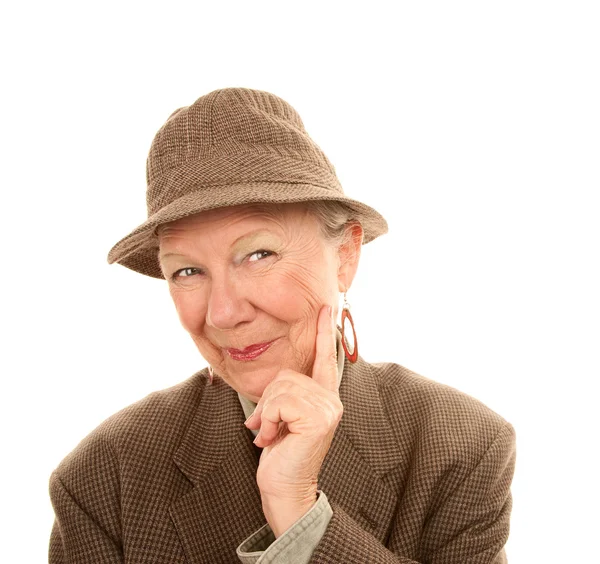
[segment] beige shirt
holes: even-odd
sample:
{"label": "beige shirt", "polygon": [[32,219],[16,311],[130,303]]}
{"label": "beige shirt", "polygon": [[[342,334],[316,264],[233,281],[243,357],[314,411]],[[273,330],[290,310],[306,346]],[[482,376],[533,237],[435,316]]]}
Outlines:
{"label": "beige shirt", "polygon": [[[280,564],[307,564],[326,529],[333,513],[332,509],[324,492],[318,490],[318,499],[313,507],[280,536],[277,540],[268,522],[240,544],[236,551],[239,558],[243,564],[262,564],[267,563]],[[338,328],[336,342],[338,369],[338,390],[342,379],[344,364],[344,352],[341,342],[341,334]],[[256,404],[244,396],[238,393],[239,398],[246,417],[250,416],[254,411]],[[254,436],[258,435],[258,430],[251,430]]]}

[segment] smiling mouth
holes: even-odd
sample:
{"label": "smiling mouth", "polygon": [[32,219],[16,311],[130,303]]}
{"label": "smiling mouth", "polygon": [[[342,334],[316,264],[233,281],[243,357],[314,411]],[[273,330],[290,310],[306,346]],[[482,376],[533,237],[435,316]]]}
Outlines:
{"label": "smiling mouth", "polygon": [[270,347],[277,339],[269,342],[254,344],[249,346],[242,350],[230,348],[225,349],[231,358],[238,361],[249,361],[253,360],[257,358],[269,349]]}

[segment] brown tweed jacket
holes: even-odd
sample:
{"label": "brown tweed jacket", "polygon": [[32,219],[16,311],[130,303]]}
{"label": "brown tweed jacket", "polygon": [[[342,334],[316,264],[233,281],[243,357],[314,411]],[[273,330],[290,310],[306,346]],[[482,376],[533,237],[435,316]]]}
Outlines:
{"label": "brown tweed jacket", "polygon": [[[346,363],[339,393],[345,410],[319,475],[318,487],[326,493],[334,514],[310,561],[316,563],[406,563],[458,564],[506,562],[503,546],[508,538],[512,500],[510,490],[515,460],[515,438],[512,426],[476,399],[393,364],[369,364],[360,358],[356,364]],[[236,392],[217,376],[211,386],[204,369],[175,387],[152,394],[107,419],[75,448],[51,475],[50,491],[56,517],[50,540],[50,563],[237,563],[236,546],[265,523],[255,476],[258,462],[250,431],[243,425],[244,414]]]}

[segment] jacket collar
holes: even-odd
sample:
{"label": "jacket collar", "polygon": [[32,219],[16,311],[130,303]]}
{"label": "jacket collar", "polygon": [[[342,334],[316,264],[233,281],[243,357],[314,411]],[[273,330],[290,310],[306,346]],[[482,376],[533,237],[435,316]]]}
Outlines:
{"label": "jacket collar", "polygon": [[[257,459],[250,431],[243,425],[245,417],[237,392],[216,375],[212,384],[206,384],[195,415],[174,457],[174,463],[194,486],[171,506],[170,513],[190,562],[215,562],[217,554],[233,553],[241,541],[265,524],[260,495],[256,480]],[[325,492],[334,510],[343,510],[383,542],[387,534],[397,502],[397,491],[386,482],[385,475],[400,464],[401,455],[397,447],[397,442],[383,408],[376,379],[371,366],[360,357],[354,365],[346,361],[339,391],[344,411],[319,475],[318,488]]]}

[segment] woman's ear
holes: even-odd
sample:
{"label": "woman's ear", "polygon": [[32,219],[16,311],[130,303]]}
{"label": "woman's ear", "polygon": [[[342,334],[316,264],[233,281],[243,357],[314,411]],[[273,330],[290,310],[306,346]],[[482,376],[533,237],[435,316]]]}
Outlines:
{"label": "woman's ear", "polygon": [[349,222],[346,226],[346,232],[344,240],[338,249],[339,262],[338,275],[338,289],[341,293],[347,291],[350,287],[357,271],[362,246],[363,234],[363,229],[360,223],[356,222]]}

